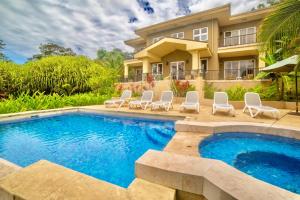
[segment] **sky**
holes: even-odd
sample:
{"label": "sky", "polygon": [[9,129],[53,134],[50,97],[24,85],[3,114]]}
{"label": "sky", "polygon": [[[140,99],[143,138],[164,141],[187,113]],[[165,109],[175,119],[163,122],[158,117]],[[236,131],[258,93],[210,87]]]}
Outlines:
{"label": "sky", "polygon": [[127,51],[132,51],[133,49],[125,45],[123,41],[136,37],[133,30],[156,23],[223,5],[229,3],[232,5],[231,12],[235,14],[251,10],[264,0],[0,0],[0,40],[3,40],[6,45],[5,54],[12,60],[18,63],[23,63],[34,54],[38,53],[38,46],[44,43],[53,42],[63,46],[72,48],[78,54],[82,54],[95,59],[97,49],[103,48],[109,50],[117,48]]}

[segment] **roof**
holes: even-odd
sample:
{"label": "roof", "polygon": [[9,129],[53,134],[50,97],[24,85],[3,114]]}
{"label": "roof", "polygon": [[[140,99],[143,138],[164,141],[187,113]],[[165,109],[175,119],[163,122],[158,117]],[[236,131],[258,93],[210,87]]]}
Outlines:
{"label": "roof", "polygon": [[281,61],[277,62],[276,63],[262,69],[261,71],[270,72],[289,72],[293,71],[295,66],[298,62],[298,57],[299,56],[295,55]]}
{"label": "roof", "polygon": [[165,30],[176,28],[195,23],[209,20],[213,19],[217,19],[220,25],[223,26],[250,21],[260,20],[264,18],[273,8],[266,8],[247,12],[235,15],[231,15],[231,4],[227,4],[222,6],[203,11],[180,17],[162,22],[138,29],[134,32],[139,36],[144,37],[147,35]]}

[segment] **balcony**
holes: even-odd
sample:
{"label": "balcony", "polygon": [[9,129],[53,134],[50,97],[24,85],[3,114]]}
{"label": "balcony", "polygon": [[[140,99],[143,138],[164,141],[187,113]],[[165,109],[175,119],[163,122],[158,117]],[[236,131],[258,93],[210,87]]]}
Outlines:
{"label": "balcony", "polygon": [[205,72],[200,74],[205,80],[253,80],[256,75],[258,74],[259,70],[258,68],[243,68],[239,69],[234,69],[216,70],[209,70]]}
{"label": "balcony", "polygon": [[251,44],[255,44],[257,41],[256,33],[252,33],[254,34],[239,35],[239,36],[226,37],[219,40],[219,47],[226,47],[235,46]]}

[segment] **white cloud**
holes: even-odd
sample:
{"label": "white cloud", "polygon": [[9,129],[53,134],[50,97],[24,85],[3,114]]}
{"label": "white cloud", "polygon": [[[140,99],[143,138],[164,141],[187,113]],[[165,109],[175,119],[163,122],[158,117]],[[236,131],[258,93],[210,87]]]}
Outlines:
{"label": "white cloud", "polygon": [[[136,0],[102,0],[100,1],[92,0],[1,0],[0,5],[0,37],[7,45],[7,49],[17,55],[21,55],[25,57],[29,57],[38,52],[38,48],[39,44],[50,41],[58,43],[66,47],[70,47],[78,53],[87,55],[95,58],[96,50],[100,48],[112,49],[117,47],[126,50],[131,50],[131,48],[125,45],[122,41],[135,37],[134,33],[134,29],[177,17],[178,5],[177,0],[149,0],[150,5],[154,10],[154,14],[149,14],[138,4]],[[200,0],[185,0],[186,3],[192,12],[196,12],[232,2],[232,11],[235,13],[249,10],[256,5],[261,0],[212,0],[208,1]],[[136,23],[128,23],[130,17],[136,16],[138,20]]]}

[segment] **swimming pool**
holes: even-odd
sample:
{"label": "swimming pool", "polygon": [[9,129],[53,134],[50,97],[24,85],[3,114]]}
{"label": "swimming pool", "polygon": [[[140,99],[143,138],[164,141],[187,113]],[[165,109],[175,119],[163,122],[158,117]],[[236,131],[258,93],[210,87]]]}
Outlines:
{"label": "swimming pool", "polygon": [[300,194],[300,140],[264,134],[242,133],[219,133],[211,136],[202,141],[199,146],[199,151],[202,157],[221,160],[234,167],[252,176],[269,183],[299,194]]}
{"label": "swimming pool", "polygon": [[127,188],[134,178],[134,163],[139,157],[149,149],[162,150],[175,133],[174,128],[174,121],[162,120],[155,120],[143,118],[134,118],[85,113],[71,113],[61,115],[10,123],[4,123],[0,124],[0,157],[24,167],[29,165],[41,159],[45,159],[83,173],[109,182]]}

